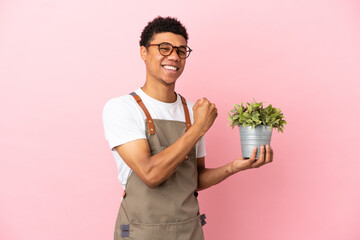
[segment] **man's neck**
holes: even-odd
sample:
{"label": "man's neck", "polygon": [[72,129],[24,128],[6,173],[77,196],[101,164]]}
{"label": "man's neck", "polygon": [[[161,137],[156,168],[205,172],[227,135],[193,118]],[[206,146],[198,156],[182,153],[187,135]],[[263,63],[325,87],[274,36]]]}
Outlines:
{"label": "man's neck", "polygon": [[168,103],[172,103],[176,101],[177,99],[177,97],[174,90],[175,88],[175,84],[169,85],[168,86],[164,85],[158,85],[150,84],[147,80],[142,88],[142,89],[147,95],[159,101],[165,102]]}

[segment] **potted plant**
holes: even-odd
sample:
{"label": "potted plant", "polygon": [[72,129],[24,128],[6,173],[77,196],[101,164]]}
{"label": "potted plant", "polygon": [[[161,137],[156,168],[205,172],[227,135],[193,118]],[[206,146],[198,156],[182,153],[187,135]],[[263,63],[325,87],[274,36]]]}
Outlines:
{"label": "potted plant", "polygon": [[256,157],[258,158],[260,153],[260,146],[263,145],[270,144],[272,132],[273,128],[277,128],[279,132],[283,132],[284,125],[288,124],[284,119],[283,113],[281,112],[280,108],[276,108],[269,104],[265,109],[262,102],[256,102],[255,99],[252,103],[248,103],[244,106],[243,102],[239,105],[234,103],[234,107],[229,113],[229,124],[231,124],[231,127],[239,126],[241,143],[242,152],[243,158],[250,158],[250,156],[254,147],[257,146],[257,153]]}

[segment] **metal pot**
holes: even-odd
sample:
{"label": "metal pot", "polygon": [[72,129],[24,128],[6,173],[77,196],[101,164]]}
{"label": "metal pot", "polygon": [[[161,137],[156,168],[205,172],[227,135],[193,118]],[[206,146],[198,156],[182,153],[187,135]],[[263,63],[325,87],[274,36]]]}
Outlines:
{"label": "metal pot", "polygon": [[243,158],[250,158],[252,151],[255,146],[257,147],[257,153],[256,158],[258,158],[260,153],[260,146],[263,145],[270,144],[272,132],[270,128],[270,126],[258,125],[252,131],[250,126],[247,127],[239,126],[240,136],[241,142],[242,154]]}

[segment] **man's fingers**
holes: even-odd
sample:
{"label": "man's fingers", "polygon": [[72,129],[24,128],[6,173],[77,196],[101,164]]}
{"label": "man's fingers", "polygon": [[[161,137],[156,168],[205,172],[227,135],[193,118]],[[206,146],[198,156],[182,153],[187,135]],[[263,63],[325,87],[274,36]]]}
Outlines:
{"label": "man's fingers", "polygon": [[257,149],[256,145],[253,149],[252,154],[251,152],[250,159],[248,160],[255,161],[256,159]]}
{"label": "man's fingers", "polygon": [[256,168],[262,166],[264,164],[265,156],[265,150],[264,145],[261,145],[260,148],[260,152],[259,157],[256,162],[255,161],[252,165],[252,167]]}
{"label": "man's fingers", "polygon": [[199,107],[200,106],[204,104],[210,105],[211,108],[216,108],[215,104],[211,103],[207,98],[204,97],[198,100],[197,101],[194,105],[193,108]]}
{"label": "man's fingers", "polygon": [[197,100],[193,107],[193,109],[196,109],[199,105],[199,101],[201,100]]}
{"label": "man's fingers", "polygon": [[266,157],[265,162],[268,163],[272,162],[273,160],[273,151],[271,147],[267,144],[266,147]]}
{"label": "man's fingers", "polygon": [[195,104],[194,103],[193,109],[195,109],[201,105],[202,105],[202,104],[204,100],[204,98],[200,98],[202,99],[198,99]]}

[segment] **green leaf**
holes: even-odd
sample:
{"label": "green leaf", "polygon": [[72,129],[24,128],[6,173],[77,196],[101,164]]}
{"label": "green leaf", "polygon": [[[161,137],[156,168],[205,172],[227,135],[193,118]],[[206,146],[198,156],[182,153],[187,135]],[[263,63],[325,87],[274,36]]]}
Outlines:
{"label": "green leaf", "polygon": [[250,105],[248,108],[248,113],[251,114],[252,113],[253,107]]}
{"label": "green leaf", "polygon": [[263,102],[258,102],[254,99],[253,103],[246,102],[246,106],[244,106],[244,102],[242,100],[241,105],[237,104],[233,104],[234,108],[228,113],[229,117],[228,119],[232,127],[239,126],[243,125],[244,127],[248,126],[254,127],[262,124],[268,126],[273,130],[273,128],[277,128],[279,132],[283,132],[283,126],[288,123],[284,120],[284,116],[280,108],[275,108],[270,104],[266,107],[263,106]]}
{"label": "green leaf", "polygon": [[251,117],[246,111],[243,115],[244,117],[249,118]]}
{"label": "green leaf", "polygon": [[261,103],[255,103],[253,106],[258,108],[259,107],[263,104]]}

